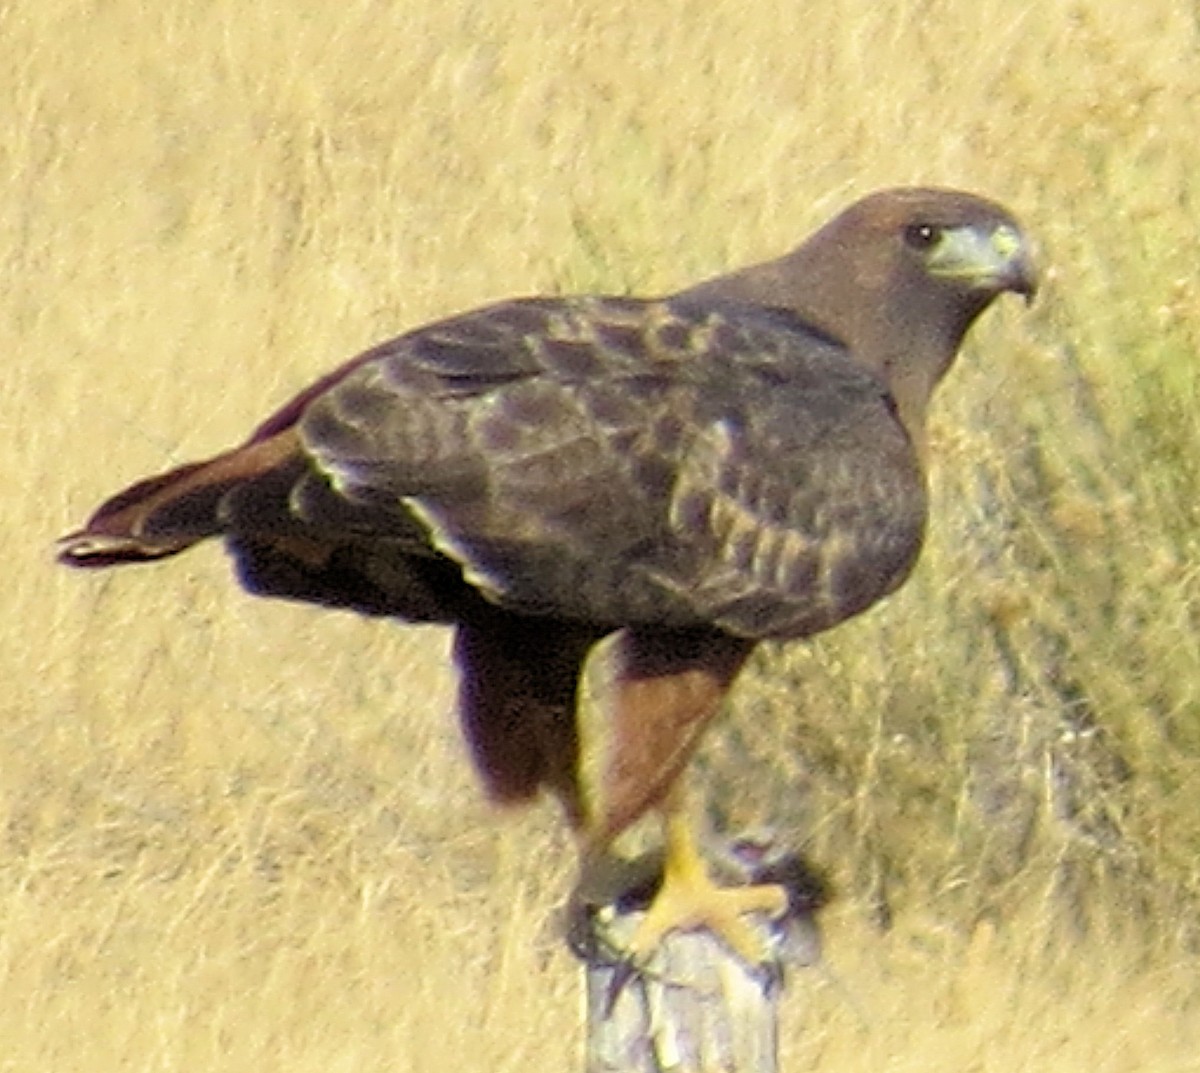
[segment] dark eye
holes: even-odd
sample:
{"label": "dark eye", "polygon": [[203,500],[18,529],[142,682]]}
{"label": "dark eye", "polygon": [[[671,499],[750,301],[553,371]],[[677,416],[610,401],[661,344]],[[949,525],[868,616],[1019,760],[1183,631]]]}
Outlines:
{"label": "dark eye", "polygon": [[904,230],[904,241],[910,247],[917,250],[928,250],[937,243],[941,236],[941,229],[935,225],[918,223],[910,225]]}

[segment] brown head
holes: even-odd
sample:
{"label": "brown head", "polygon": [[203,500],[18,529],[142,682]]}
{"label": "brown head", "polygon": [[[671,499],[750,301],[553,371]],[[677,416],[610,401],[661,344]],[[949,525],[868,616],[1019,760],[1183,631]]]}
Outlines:
{"label": "brown head", "polygon": [[879,191],[850,206],[787,256],[700,284],[685,295],[773,306],[791,310],[847,344],[855,359],[876,369],[889,383],[910,432],[919,435],[930,395],[951,364],[963,338],[976,317],[1000,294],[1013,291],[1031,300],[1036,290],[1036,276],[1027,240],[1013,216],[998,203],[960,191],[932,188],[901,188]]}

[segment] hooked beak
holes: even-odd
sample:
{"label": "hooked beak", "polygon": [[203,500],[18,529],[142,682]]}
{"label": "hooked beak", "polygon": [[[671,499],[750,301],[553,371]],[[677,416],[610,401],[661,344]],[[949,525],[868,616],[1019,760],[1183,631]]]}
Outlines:
{"label": "hooked beak", "polygon": [[1027,241],[1019,230],[1011,224],[1001,224],[990,230],[984,230],[977,227],[961,227],[947,230],[939,246],[930,253],[929,272],[943,277],[960,280],[972,287],[997,293],[1008,291],[1024,296],[1027,304],[1033,303],[1038,287],[1037,273]]}

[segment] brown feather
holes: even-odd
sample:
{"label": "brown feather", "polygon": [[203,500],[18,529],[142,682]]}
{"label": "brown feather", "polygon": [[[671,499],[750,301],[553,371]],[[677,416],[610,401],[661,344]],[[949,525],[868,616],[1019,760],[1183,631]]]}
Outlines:
{"label": "brown feather", "polygon": [[682,771],[707,725],[716,715],[732,683],[753,648],[753,643],[709,630],[676,631],[623,630],[609,656],[611,662],[599,700],[607,728],[608,746],[591,834],[601,846],[662,800]]}
{"label": "brown feather", "polygon": [[72,566],[105,566],[169,556],[208,536],[224,536],[248,590],[399,619],[455,624],[463,727],[488,790],[500,800],[526,800],[544,786],[561,798],[573,823],[583,821],[574,714],[579,672],[594,641],[620,629],[607,698],[612,740],[596,828],[607,839],[662,800],[757,640],[807,637],[865,609],[901,584],[920,553],[926,510],[922,450],[925,407],[974,319],[1001,292],[1033,293],[1033,270],[1015,221],[993,202],[949,190],[885,190],[855,204],[783,258],[716,278],[667,298],[535,298],[505,302],[429,325],[367,351],[323,377],[258,426],[244,446],[138,483],[104,503],[84,528],[59,542],[59,558]]}
{"label": "brown feather", "polygon": [[295,456],[299,444],[295,432],[289,429],[269,439],[253,442],[202,463],[191,464],[135,484],[102,504],[84,528],[59,540],[58,558],[71,566],[104,567],[126,562],[149,560],[176,554],[200,540],[223,532],[219,511],[220,501],[230,490],[257,479]]}
{"label": "brown feather", "polygon": [[573,827],[583,827],[587,811],[578,780],[579,742],[576,721],[577,690],[586,654],[596,638],[592,631],[563,624],[552,625],[496,610],[477,613],[457,627],[454,652],[460,676],[459,716],[477,770],[491,799],[503,804],[523,803],[548,788],[559,798]]}
{"label": "brown feather", "polygon": [[1017,227],[1008,211],[995,202],[956,190],[916,187],[880,191],[860,200],[831,220],[797,249],[781,257],[708,280],[681,293],[681,297],[709,302],[731,302],[788,309],[846,344],[853,358],[881,375],[897,402],[902,420],[919,451],[923,449],[925,412],[932,392],[949,367],[970,324],[1002,290],[1010,290],[1031,298],[1036,289],[1035,272],[1027,250],[1018,251],[1003,268],[1006,274],[957,286],[930,286],[930,280],[905,238],[912,230],[925,226],[937,229]]}

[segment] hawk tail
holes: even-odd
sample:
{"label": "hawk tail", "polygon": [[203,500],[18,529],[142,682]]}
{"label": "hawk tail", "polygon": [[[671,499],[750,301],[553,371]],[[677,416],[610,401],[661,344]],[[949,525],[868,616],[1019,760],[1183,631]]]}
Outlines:
{"label": "hawk tail", "polygon": [[166,558],[224,530],[221,505],[229,491],[270,471],[295,455],[297,434],[290,429],[263,440],[257,440],[206,461],[183,466],[136,483],[100,505],[83,528],[58,540],[57,548],[58,561],[74,567],[97,568]]}

